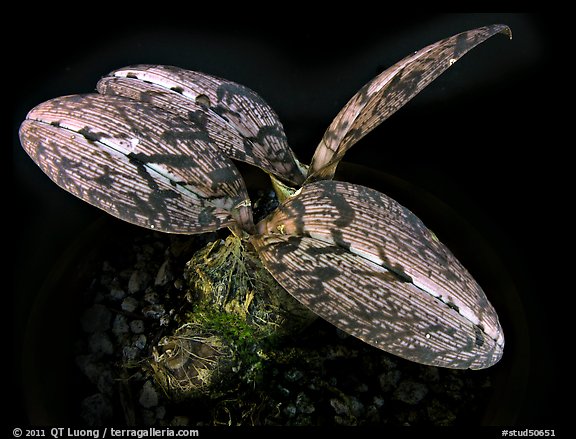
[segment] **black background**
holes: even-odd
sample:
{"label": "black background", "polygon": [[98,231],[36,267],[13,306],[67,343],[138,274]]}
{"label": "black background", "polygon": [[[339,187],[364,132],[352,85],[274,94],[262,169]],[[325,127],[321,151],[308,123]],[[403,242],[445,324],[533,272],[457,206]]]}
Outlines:
{"label": "black background", "polygon": [[518,426],[556,425],[561,420],[556,408],[559,377],[556,367],[565,351],[555,347],[559,342],[556,313],[567,292],[556,264],[563,257],[548,248],[572,227],[571,214],[563,210],[564,175],[563,143],[554,138],[555,124],[548,122],[549,116],[561,112],[554,102],[563,75],[550,75],[552,38],[561,40],[548,17],[534,14],[436,14],[380,13],[375,17],[352,10],[334,22],[329,16],[309,17],[306,11],[286,11],[281,6],[255,19],[215,3],[203,12],[169,5],[132,5],[140,13],[117,16],[114,4],[100,5],[97,9],[36,11],[32,20],[28,10],[13,14],[19,25],[5,39],[9,49],[9,65],[4,66],[4,85],[12,101],[12,174],[7,191],[11,196],[6,229],[12,244],[6,251],[13,262],[11,356],[14,360],[15,412],[11,425],[27,424],[20,400],[19,363],[23,333],[35,292],[50,270],[50,264],[88,225],[104,213],[71,196],[49,181],[20,148],[16,130],[31,107],[56,96],[93,91],[98,79],[115,68],[137,63],[170,64],[223,77],[247,86],[259,93],[277,111],[293,148],[302,162],[308,162],[321,136],[337,112],[364,83],[406,55],[440,39],[471,28],[494,23],[506,23],[513,29],[513,41],[498,35],[472,51],[401,110],[350,150],[345,160],[366,165],[408,180],[422,187],[460,212],[492,245],[513,278],[524,303],[530,338],[530,385],[518,413]]}

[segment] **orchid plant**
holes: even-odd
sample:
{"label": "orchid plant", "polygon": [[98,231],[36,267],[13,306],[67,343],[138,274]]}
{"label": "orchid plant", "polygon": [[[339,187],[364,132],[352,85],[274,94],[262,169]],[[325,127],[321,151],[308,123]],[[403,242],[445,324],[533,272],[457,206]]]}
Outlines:
{"label": "orchid plant", "polygon": [[[390,353],[424,364],[453,368],[485,368],[497,363],[503,354],[504,336],[497,315],[482,289],[444,244],[412,213],[390,197],[371,188],[332,179],[346,151],[416,95],[468,51],[499,32],[512,36],[506,25],[490,25],[446,38],[411,54],[364,85],[335,117],[318,145],[309,166],[300,163],[289,146],[282,125],[275,113],[258,94],[239,84],[194,71],[159,65],[136,65],[115,70],[97,83],[97,93],[58,97],[32,108],[20,129],[21,143],[32,159],[57,184],[74,195],[122,220],[150,229],[168,233],[195,234],[226,228],[255,250],[266,269],[285,290],[314,313],[349,334]],[[245,162],[268,172],[281,201],[277,209],[255,224],[246,185],[233,160]]]}

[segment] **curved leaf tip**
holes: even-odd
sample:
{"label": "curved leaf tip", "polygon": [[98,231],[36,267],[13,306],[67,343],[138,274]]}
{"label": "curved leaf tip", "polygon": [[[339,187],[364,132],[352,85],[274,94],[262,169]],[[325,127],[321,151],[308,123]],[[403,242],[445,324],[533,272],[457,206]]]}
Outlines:
{"label": "curved leaf tip", "polygon": [[348,149],[403,106],[469,51],[496,34],[503,33],[511,38],[512,34],[508,25],[496,24],[463,32],[432,44],[407,56],[368,82],[351,98],[334,119],[326,131],[314,154],[307,176],[306,184],[314,181],[332,179],[339,163]]}
{"label": "curved leaf tip", "polygon": [[509,26],[508,26],[504,24],[503,24],[492,25],[500,28],[499,33],[501,33],[507,35],[510,40],[512,40],[513,36],[512,32]]}

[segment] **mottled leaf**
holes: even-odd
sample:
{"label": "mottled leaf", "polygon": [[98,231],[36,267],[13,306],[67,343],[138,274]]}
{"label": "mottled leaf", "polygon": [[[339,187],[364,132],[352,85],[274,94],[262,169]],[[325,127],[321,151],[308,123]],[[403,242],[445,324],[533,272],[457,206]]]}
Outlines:
{"label": "mottled leaf", "polygon": [[405,104],[471,49],[498,33],[505,33],[511,37],[511,30],[506,25],[492,25],[461,33],[428,46],[403,59],[370,81],[355,94],[339,113],[328,128],[316,150],[309,168],[307,181],[312,181],[332,178],[336,168],[346,151],[364,136]]}
{"label": "mottled leaf", "polygon": [[294,297],[318,315],[347,333],[381,349],[404,358],[424,364],[454,368],[485,368],[497,362],[502,354],[502,347],[484,333],[481,329],[452,308],[446,306],[431,294],[423,294],[420,289],[383,267],[344,249],[309,237],[282,235],[259,235],[251,239],[266,267],[280,284]]}
{"label": "mottled leaf", "polygon": [[304,176],[291,149],[288,145],[283,127],[274,111],[270,107],[258,94],[246,87],[233,82],[197,72],[170,66],[150,65],[137,65],[116,70],[99,82],[97,88],[100,93],[120,95],[151,103],[173,113],[201,124],[209,135],[214,144],[220,148],[230,157],[259,167],[293,185],[300,185],[304,180]]}
{"label": "mottled leaf", "polygon": [[20,139],[27,153],[54,182],[71,193],[121,219],[142,226],[171,233],[200,233],[239,223],[245,230],[252,230],[253,226],[248,196],[241,176],[231,161],[217,149],[211,146],[210,141],[202,127],[163,111],[151,105],[120,97],[92,94],[61,97],[43,103],[31,110],[20,129]]}
{"label": "mottled leaf", "polygon": [[411,284],[410,294],[432,298],[435,306],[453,310],[478,331],[482,332],[484,338],[503,347],[504,340],[496,312],[475,280],[456,258],[414,214],[389,197],[375,190],[349,183],[333,181],[320,181],[304,186],[301,191],[289,199],[257,226],[259,233],[271,235],[286,235],[312,238],[317,245],[336,246],[346,252],[357,255],[356,261],[362,260],[393,273],[399,281],[396,285]]}

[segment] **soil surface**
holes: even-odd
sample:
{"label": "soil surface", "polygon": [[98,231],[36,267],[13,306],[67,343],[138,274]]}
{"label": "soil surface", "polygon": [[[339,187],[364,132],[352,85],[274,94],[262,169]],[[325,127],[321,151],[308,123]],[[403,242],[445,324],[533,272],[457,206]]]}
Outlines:
{"label": "soil surface", "polygon": [[185,265],[193,254],[209,242],[226,237],[227,231],[195,236],[170,235],[134,228],[134,232],[125,235],[112,246],[107,245],[82,293],[83,308],[79,321],[80,330],[75,351],[75,363],[84,383],[78,403],[79,418],[88,425],[187,425],[192,426],[233,425],[467,425],[480,423],[492,389],[490,370],[474,371],[449,370],[415,364],[383,352],[341,332],[320,318],[299,334],[283,339],[273,352],[262,360],[263,368],[258,380],[248,383],[240,379],[227,384],[227,391],[181,400],[171,398],[156,382],[148,366],[155,345],[175,328],[174,319],[185,305],[186,285],[183,275]]}

